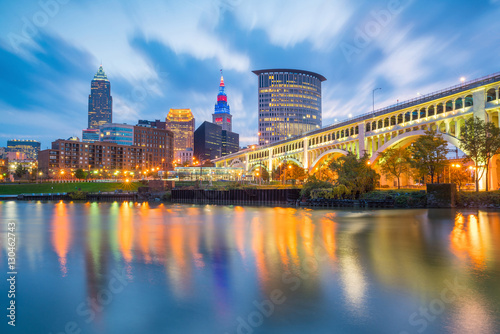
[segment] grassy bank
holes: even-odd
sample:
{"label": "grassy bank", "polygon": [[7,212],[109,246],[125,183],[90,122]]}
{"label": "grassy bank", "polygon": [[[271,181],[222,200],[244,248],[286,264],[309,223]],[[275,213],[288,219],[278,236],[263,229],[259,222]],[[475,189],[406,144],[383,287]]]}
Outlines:
{"label": "grassy bank", "polygon": [[80,187],[82,192],[112,192],[118,189],[125,191],[136,191],[141,184],[139,182],[121,183],[90,183],[83,182],[79,183],[52,183],[30,184],[0,184],[0,195],[14,195],[26,193],[57,193],[77,191]]}

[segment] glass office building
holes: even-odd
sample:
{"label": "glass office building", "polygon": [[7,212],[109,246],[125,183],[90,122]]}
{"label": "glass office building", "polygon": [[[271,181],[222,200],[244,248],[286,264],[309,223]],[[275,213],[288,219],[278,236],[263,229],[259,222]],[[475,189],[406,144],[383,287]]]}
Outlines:
{"label": "glass office building", "polygon": [[36,160],[41,146],[40,142],[33,140],[23,140],[13,139],[7,141],[7,152],[17,152],[24,153],[27,159],[31,159]]}
{"label": "glass office building", "polygon": [[112,123],[108,123],[100,126],[100,141],[114,143],[121,145],[134,145],[134,126],[125,124]]}
{"label": "glass office building", "polygon": [[101,64],[91,83],[91,94],[89,95],[88,106],[88,129],[95,129],[104,124],[112,122],[112,98],[110,94],[110,84]]}
{"label": "glass office building", "polygon": [[100,134],[99,129],[83,129],[82,132],[82,142],[88,142],[90,143],[100,141]]}
{"label": "glass office building", "polygon": [[195,130],[194,135],[194,155],[197,160],[201,163],[208,160],[213,160],[222,156],[221,148],[222,150],[222,127],[216,124],[205,121]]}
{"label": "glass office building", "polygon": [[239,151],[239,134],[229,131],[225,130],[221,130],[221,155],[224,156],[229,154],[234,153]]}
{"label": "glass office building", "polygon": [[252,71],[258,76],[258,80],[259,140],[259,145],[275,142],[306,133],[306,132],[321,128],[322,124],[321,93],[321,83],[327,79],[319,74],[307,71],[291,69],[268,69]]}

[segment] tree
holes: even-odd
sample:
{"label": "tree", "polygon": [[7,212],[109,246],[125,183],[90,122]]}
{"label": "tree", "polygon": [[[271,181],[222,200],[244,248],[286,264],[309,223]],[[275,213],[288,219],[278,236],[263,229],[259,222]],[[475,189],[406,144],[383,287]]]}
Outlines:
{"label": "tree", "polygon": [[355,155],[350,152],[347,156],[343,156],[331,162],[329,166],[332,171],[337,175],[336,184],[345,186],[350,190],[352,195],[357,198],[362,194],[374,190],[378,181],[379,181],[380,177],[371,167],[368,163],[369,157],[365,155],[359,159]]}
{"label": "tree", "polygon": [[306,178],[307,174],[304,169],[294,164],[290,164],[291,168],[286,167],[288,168],[288,169],[286,173],[287,179],[303,181]]}
{"label": "tree", "polygon": [[458,189],[460,190],[462,186],[466,184],[469,179],[469,173],[468,173],[466,168],[461,166],[460,164],[453,166],[449,166],[450,170],[450,182],[458,185]]}
{"label": "tree", "polygon": [[427,130],[424,135],[419,137],[412,145],[410,151],[411,156],[410,163],[411,167],[415,169],[417,176],[424,179],[429,175],[431,178],[431,183],[434,183],[434,176],[440,174],[444,169],[447,162],[447,158],[446,156],[448,152],[447,143],[442,137],[442,135],[437,133],[435,130]]}
{"label": "tree", "polygon": [[379,152],[379,160],[380,170],[382,174],[389,178],[393,177],[397,178],[398,188],[400,190],[400,178],[402,174],[409,172],[410,168],[410,157],[411,159],[410,151],[405,148],[402,147],[398,148],[390,148],[383,152]]}
{"label": "tree", "polygon": [[269,176],[270,176],[268,171],[264,168],[260,168],[261,174],[261,176],[262,180],[267,181],[269,180]]}
{"label": "tree", "polygon": [[85,179],[87,177],[87,173],[82,169],[80,168],[75,171],[75,177],[78,179]]}
{"label": "tree", "polygon": [[16,177],[20,179],[21,178],[27,173],[27,169],[25,168],[20,164],[18,164],[15,170],[15,173]]}
{"label": "tree", "polygon": [[[478,191],[479,180],[486,172],[486,191],[490,190],[489,189],[488,179],[489,165],[492,157],[500,152],[500,129],[490,122],[486,122],[477,117],[473,117],[466,120],[464,125],[461,129],[462,138],[460,140],[460,149],[466,153],[468,161],[472,161],[475,165],[476,169],[475,178],[476,191]],[[477,168],[483,166],[485,168]]]}

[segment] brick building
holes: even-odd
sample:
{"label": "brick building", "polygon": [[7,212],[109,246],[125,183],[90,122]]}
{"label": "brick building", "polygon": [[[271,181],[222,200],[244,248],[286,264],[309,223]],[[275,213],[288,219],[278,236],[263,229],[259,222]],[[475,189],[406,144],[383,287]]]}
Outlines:
{"label": "brick building", "polygon": [[52,142],[52,148],[46,150],[40,151],[38,159],[40,171],[47,174],[62,169],[76,169],[80,168],[88,171],[99,169],[139,171],[154,168],[158,168],[161,170],[171,170],[173,158],[173,135],[171,131],[152,128],[138,127],[134,127],[134,145],[120,145],[115,143],[103,142],[95,142],[91,143],[60,139]]}

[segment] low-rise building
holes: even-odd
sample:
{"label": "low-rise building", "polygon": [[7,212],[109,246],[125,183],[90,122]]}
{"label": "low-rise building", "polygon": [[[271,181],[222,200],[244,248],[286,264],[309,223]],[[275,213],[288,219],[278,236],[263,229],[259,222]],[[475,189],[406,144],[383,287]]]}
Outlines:
{"label": "low-rise building", "polygon": [[185,150],[175,151],[175,163],[178,165],[185,165],[186,163],[191,164],[192,164],[193,160],[193,149],[189,148]]}
{"label": "low-rise building", "polygon": [[12,139],[7,141],[7,152],[21,152],[25,154],[27,159],[31,159],[35,160],[37,159],[37,155],[40,149],[41,143],[35,140],[24,140]]}
{"label": "low-rise building", "polygon": [[167,170],[172,169],[173,153],[173,137],[171,131],[149,128],[143,128],[134,132],[134,145],[124,145],[108,142],[96,142],[90,143],[60,139],[52,142],[52,148],[40,151],[38,161],[40,171],[50,176],[59,173],[60,170],[71,170],[82,169],[87,171],[100,170],[125,170],[132,171],[161,170]]}

